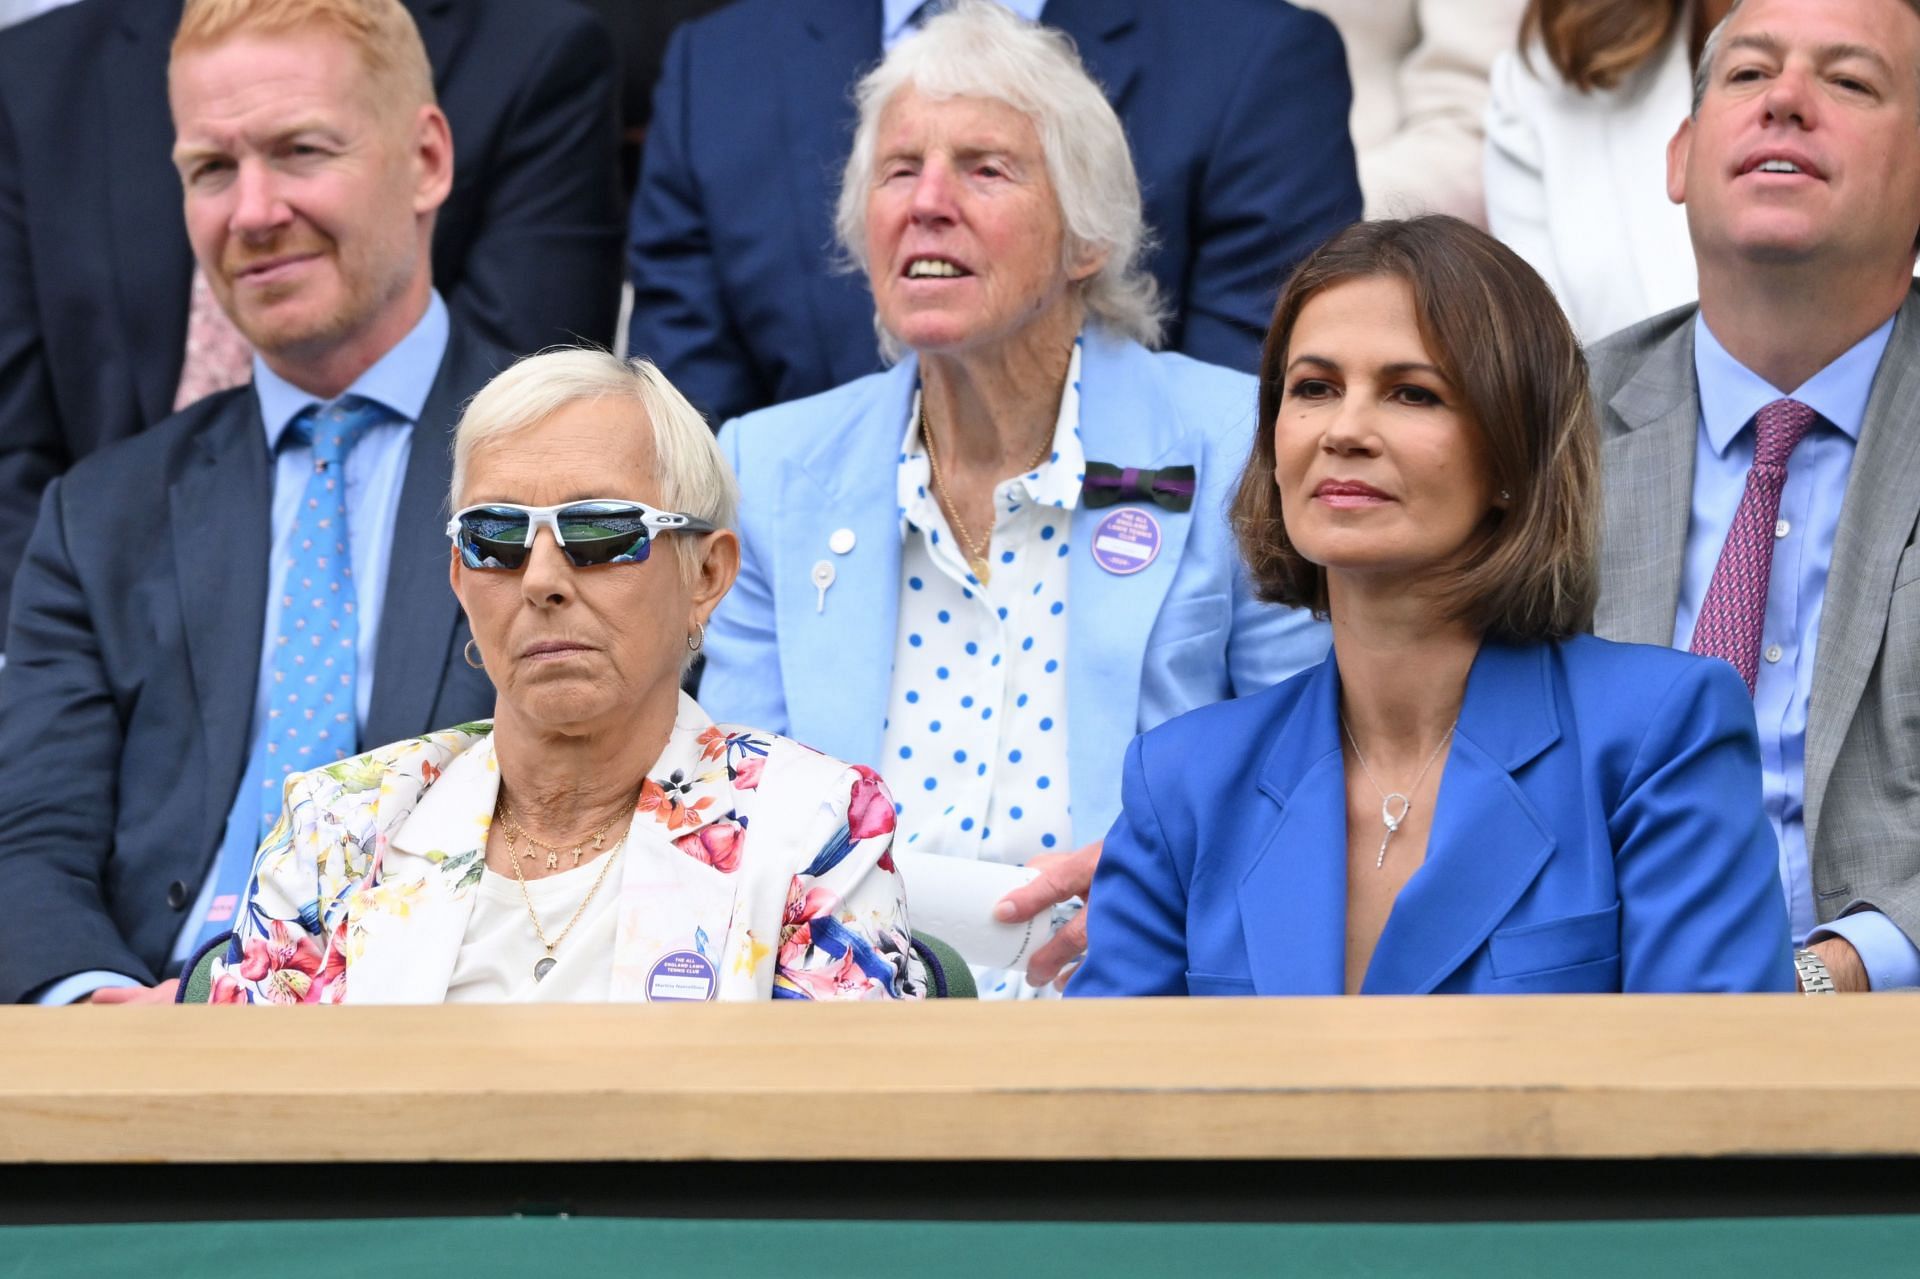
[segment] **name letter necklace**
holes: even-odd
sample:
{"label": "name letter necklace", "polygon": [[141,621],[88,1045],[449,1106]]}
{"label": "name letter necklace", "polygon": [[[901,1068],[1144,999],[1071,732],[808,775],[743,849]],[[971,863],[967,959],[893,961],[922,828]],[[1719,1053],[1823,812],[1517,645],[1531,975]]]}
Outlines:
{"label": "name letter necklace", "polygon": [[[1375,778],[1343,714],[1339,718],[1343,731],[1366,778],[1382,799],[1382,818],[1385,828],[1376,860],[1376,870],[1383,868],[1385,854],[1392,837],[1404,822],[1410,811],[1410,797],[1400,792],[1387,792]],[[1411,793],[1416,793],[1438,756],[1451,739],[1458,722],[1457,717],[1429,756],[1409,789]]]}

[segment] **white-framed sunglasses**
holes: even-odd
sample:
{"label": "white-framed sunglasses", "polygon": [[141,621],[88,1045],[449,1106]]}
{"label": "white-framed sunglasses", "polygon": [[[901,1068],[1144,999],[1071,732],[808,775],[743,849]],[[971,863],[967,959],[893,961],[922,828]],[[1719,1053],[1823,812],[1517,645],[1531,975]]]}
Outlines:
{"label": "white-framed sunglasses", "polygon": [[524,567],[538,529],[546,528],[571,565],[585,567],[644,562],[649,556],[652,536],[663,532],[714,532],[715,525],[697,517],[662,511],[635,501],[601,498],[543,507],[498,502],[471,506],[455,513],[445,529],[467,568],[512,571]]}

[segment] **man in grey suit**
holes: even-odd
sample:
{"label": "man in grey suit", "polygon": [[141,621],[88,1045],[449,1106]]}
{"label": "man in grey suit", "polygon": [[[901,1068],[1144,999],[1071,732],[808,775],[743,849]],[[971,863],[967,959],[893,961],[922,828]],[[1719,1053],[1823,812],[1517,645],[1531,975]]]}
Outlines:
{"label": "man in grey suit", "polygon": [[340,0],[367,18],[377,59],[351,25],[249,26],[251,10],[188,1],[169,79],[188,236],[217,301],[255,350],[252,385],[208,396],[139,435],[91,455],[49,486],[14,590],[0,713],[0,1001],[127,1002],[167,997],[166,978],[198,944],[229,927],[262,831],[276,819],[286,771],[491,713],[492,686],[459,657],[468,633],[445,581],[449,549],[441,530],[452,426],[461,405],[508,357],[460,330],[431,282],[434,219],[453,182],[452,144],[417,31],[397,0]]}
{"label": "man in grey suit", "polygon": [[1669,146],[1668,193],[1685,205],[1699,267],[1700,302],[1630,327],[1590,353],[1603,432],[1606,499],[1599,633],[1614,639],[1676,645],[1730,660],[1753,690],[1764,772],[1764,805],[1781,843],[1781,877],[1794,925],[1802,985],[1811,992],[1920,986],[1920,590],[1908,589],[1920,576],[1920,297],[1912,280],[1920,221],[1920,0],[1743,0],[1707,44],[1697,78],[1694,109]]}

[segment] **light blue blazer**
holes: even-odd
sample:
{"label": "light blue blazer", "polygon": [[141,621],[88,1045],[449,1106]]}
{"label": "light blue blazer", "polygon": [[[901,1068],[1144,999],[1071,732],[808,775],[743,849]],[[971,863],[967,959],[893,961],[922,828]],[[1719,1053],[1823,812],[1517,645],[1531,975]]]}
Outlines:
{"label": "light blue blazer", "polygon": [[[1068,664],[1069,781],[1075,844],[1100,838],[1119,811],[1121,753],[1134,734],[1201,705],[1268,687],[1319,660],[1328,649],[1328,631],[1305,613],[1256,602],[1227,523],[1227,508],[1251,445],[1257,397],[1256,379],[1088,328],[1081,358],[1081,432],[1087,458],[1124,466],[1195,465],[1197,490],[1190,513],[1149,508],[1162,529],[1162,551],[1146,570],[1120,577],[1099,568],[1087,551],[1093,527],[1112,510],[1077,509],[1072,516]],[[879,771],[897,630],[902,542],[896,472],[919,372],[911,356],[891,370],[729,422],[718,439],[741,484],[742,572],[708,625],[700,700],[718,720],[751,723]],[[811,573],[822,560],[835,569],[823,608]],[[829,542],[838,529],[853,533],[852,551],[836,555]]]}
{"label": "light blue blazer", "polygon": [[[1789,991],[1796,988],[1775,841],[1761,808],[1761,777],[1753,712],[1741,679],[1726,664],[1667,649],[1578,638],[1557,644],[1484,645],[1473,667],[1437,799],[1426,859],[1398,896],[1361,985],[1362,994]],[[1126,755],[1124,812],[1107,837],[1089,903],[1089,953],[1068,995],[1333,995],[1344,991],[1347,861],[1346,782],[1337,717],[1340,677],[1333,658],[1265,694],[1192,713],[1136,740]]]}

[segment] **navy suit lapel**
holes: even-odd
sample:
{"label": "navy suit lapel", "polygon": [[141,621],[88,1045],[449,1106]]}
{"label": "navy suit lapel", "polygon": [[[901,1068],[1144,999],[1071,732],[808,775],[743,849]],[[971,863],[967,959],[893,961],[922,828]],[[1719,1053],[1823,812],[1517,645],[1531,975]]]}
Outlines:
{"label": "navy suit lapel", "polygon": [[250,389],[231,394],[196,441],[195,455],[169,490],[168,499],[175,566],[190,670],[208,752],[205,829],[221,830],[244,769],[259,666],[271,545],[270,480],[264,432],[257,399]]}
{"label": "navy suit lapel", "polygon": [[[794,237],[788,249],[795,263],[815,262],[834,245],[833,210],[856,119],[851,90],[859,77],[882,57],[880,0],[840,0],[836,3],[787,6],[798,20],[788,35],[769,47],[779,47],[778,73],[785,80],[781,118],[785,133],[790,202],[779,218]],[[795,366],[830,370],[830,385],[837,385],[878,369],[877,346],[863,335],[849,340],[847,325],[870,325],[867,290],[836,271],[802,271],[811,312],[811,339],[816,345],[814,360],[792,360]]]}
{"label": "navy suit lapel", "polygon": [[1456,732],[1440,785],[1425,861],[1401,891],[1378,942],[1360,991],[1367,994],[1423,994],[1431,992],[1478,950],[1536,878],[1556,845],[1552,835],[1511,774],[1559,738],[1549,645],[1516,647],[1487,643],[1474,663]]}
{"label": "navy suit lapel", "polygon": [[1138,0],[1050,0],[1042,12],[1042,21],[1072,36],[1089,73],[1100,84],[1117,113],[1122,111],[1144,57],[1138,27]]}
{"label": "navy suit lapel", "polygon": [[1344,991],[1347,839],[1344,774],[1337,728],[1339,681],[1331,656],[1315,669],[1293,713],[1273,731],[1274,744],[1261,766],[1256,787],[1276,811],[1269,837],[1236,891],[1250,974],[1258,995],[1340,994]]}
{"label": "navy suit lapel", "polygon": [[456,322],[449,335],[448,346],[414,433],[397,508],[370,708],[363,746],[381,745],[442,726],[428,723],[455,650],[456,631],[462,623],[457,602],[448,583],[449,545],[444,530],[450,472],[450,441],[463,402],[507,362],[505,356],[467,337]]}
{"label": "navy suit lapel", "polygon": [[[897,489],[898,460],[917,377],[917,362],[911,357],[885,375],[877,395],[860,400],[857,420],[846,427],[824,423],[815,446],[803,453],[780,492],[772,554],[771,581],[791,736],[841,759],[876,766],[883,741],[900,604],[901,541]],[[811,572],[823,560],[836,574],[822,606]],[[852,551],[834,554],[828,539],[842,527],[855,534]]]}
{"label": "navy suit lapel", "polygon": [[100,122],[101,183],[109,210],[110,248],[127,361],[143,423],[154,424],[171,413],[185,352],[193,261],[183,226],[181,187],[170,159],[174,138],[166,89],[167,47],[180,12],[179,0],[149,0],[137,5],[122,5],[119,37],[106,42],[106,100]]}
{"label": "navy suit lapel", "polygon": [[[1104,749],[1090,750],[1075,744],[1130,740],[1138,730],[1140,685],[1148,639],[1177,572],[1194,514],[1170,511],[1155,506],[1130,503],[1097,510],[1076,506],[1072,519],[1069,601],[1073,615],[1085,620],[1070,628],[1068,653],[1069,783],[1080,812],[1117,812],[1120,775],[1109,763],[1096,767],[1095,759],[1111,759]],[[1082,355],[1081,433],[1087,459],[1125,466],[1195,465],[1198,486],[1205,488],[1207,458],[1197,439],[1188,434],[1178,405],[1164,395],[1152,355],[1134,345],[1089,327]],[[1125,576],[1108,572],[1095,562],[1090,551],[1097,528],[1108,516],[1127,507],[1146,512],[1161,529],[1159,555],[1146,569]],[[1075,839],[1084,843],[1105,833],[1075,829]]]}

